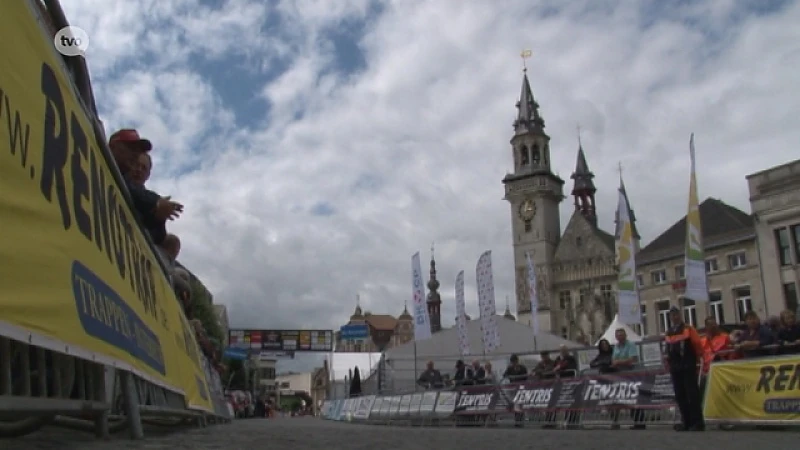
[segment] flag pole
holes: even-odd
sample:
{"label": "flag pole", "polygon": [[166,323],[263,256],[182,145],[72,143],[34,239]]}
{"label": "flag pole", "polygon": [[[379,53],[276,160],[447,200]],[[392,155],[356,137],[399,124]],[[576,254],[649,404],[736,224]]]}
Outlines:
{"label": "flag pole", "polygon": [[418,364],[417,343],[416,338],[413,343],[414,366],[414,381],[415,379],[414,387],[414,391],[416,392],[418,388],[418,384],[416,382],[417,378],[419,377],[418,372]]}

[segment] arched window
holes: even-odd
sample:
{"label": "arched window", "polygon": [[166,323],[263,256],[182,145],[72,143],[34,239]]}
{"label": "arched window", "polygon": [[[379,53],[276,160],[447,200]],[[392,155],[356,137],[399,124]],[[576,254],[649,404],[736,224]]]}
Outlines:
{"label": "arched window", "polygon": [[534,144],[531,151],[532,155],[532,162],[534,166],[536,166],[540,165],[541,159],[541,157],[539,147],[537,144]]}
{"label": "arched window", "polygon": [[521,166],[526,166],[530,163],[529,158],[528,150],[526,146],[522,145],[519,149],[520,157],[520,162]]}

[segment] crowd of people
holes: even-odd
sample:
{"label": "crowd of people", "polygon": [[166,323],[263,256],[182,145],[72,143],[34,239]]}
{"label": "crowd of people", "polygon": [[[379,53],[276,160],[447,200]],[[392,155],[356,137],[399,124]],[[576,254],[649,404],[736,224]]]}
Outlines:
{"label": "crowd of people", "polygon": [[177,261],[181,248],[181,242],[177,235],[167,232],[167,223],[179,218],[184,209],[183,205],[167,196],[160,195],[146,187],[154,165],[150,153],[153,148],[151,141],[141,137],[136,129],[120,129],[110,136],[108,145],[131,198],[134,212],[138,217],[143,228],[154,244],[159,257],[163,263],[182,308],[190,322],[201,349],[214,368],[221,374],[223,370],[219,345],[210,339],[202,322],[193,316],[191,280],[190,272]]}
{"label": "crowd of people", "polygon": [[[744,316],[745,328],[726,333],[712,316],[705,319],[705,329],[702,336],[693,326],[684,323],[684,314],[675,306],[668,311],[671,325],[665,334],[663,349],[663,364],[671,376],[677,404],[681,414],[681,423],[676,425],[676,431],[703,431],[705,427],[702,410],[702,394],[711,365],[715,361],[800,353],[800,326],[793,311],[787,310],[763,323],[756,312],[750,311]],[[539,361],[531,371],[521,364],[517,355],[512,355],[507,367],[498,381],[520,382],[578,376],[578,362],[566,347],[562,346],[558,356],[554,360],[548,352],[541,352]],[[629,340],[624,328],[615,330],[616,342],[612,345],[607,339],[601,339],[597,345],[597,354],[589,364],[591,370],[604,374],[636,369],[639,365],[639,349],[635,343]],[[490,384],[498,382],[489,362],[482,365],[476,360],[469,367],[460,359],[456,364],[452,380],[433,367],[434,363],[429,361],[426,369],[416,381],[423,388],[436,389],[457,386]],[[646,428],[644,411],[630,407],[634,430]],[[615,411],[613,427],[617,428],[619,411]]]}

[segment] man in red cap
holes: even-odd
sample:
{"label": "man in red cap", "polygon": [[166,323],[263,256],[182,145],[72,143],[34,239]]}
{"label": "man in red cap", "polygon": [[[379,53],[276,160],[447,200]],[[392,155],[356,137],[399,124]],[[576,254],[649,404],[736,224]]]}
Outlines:
{"label": "man in red cap", "polygon": [[167,235],[165,224],[166,220],[172,220],[178,217],[183,210],[183,206],[179,203],[171,201],[169,197],[162,197],[156,193],[130,181],[130,173],[141,153],[152,151],[152,145],[149,140],[141,138],[135,129],[121,129],[112,134],[109,140],[109,147],[130,192],[134,205],[142,220],[144,226],[156,245],[162,245]]}

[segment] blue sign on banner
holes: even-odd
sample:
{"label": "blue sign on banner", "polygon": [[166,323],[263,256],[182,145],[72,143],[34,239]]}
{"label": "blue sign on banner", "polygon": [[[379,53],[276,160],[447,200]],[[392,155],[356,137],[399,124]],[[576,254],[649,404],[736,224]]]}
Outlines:
{"label": "blue sign on banner", "polygon": [[340,328],[340,338],[343,340],[349,340],[364,339],[368,338],[369,334],[369,329],[368,325],[364,324],[353,324],[349,325],[345,325]]}
{"label": "blue sign on banner", "polygon": [[232,347],[228,347],[224,352],[223,357],[233,360],[246,360],[248,357],[248,353],[249,353],[248,349],[238,348]]}

